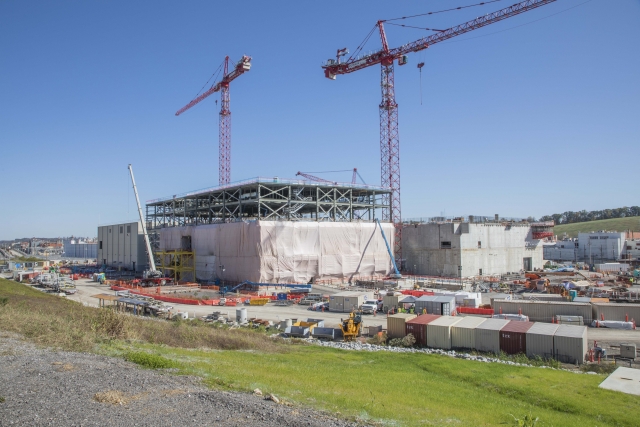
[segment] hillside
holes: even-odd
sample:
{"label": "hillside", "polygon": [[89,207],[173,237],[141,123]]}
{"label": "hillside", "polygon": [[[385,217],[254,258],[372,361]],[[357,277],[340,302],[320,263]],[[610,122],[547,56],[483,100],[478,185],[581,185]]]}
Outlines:
{"label": "hillside", "polygon": [[560,237],[566,232],[570,237],[577,237],[579,232],[587,232],[603,230],[614,231],[618,231],[620,232],[629,230],[637,232],[640,232],[640,217],[627,217],[623,218],[619,218],[584,222],[559,225],[554,226],[554,233]]}

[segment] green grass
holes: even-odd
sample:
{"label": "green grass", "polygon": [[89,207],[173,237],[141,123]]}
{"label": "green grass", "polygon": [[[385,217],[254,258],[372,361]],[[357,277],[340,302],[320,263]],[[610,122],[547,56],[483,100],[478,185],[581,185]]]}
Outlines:
{"label": "green grass", "polygon": [[514,417],[521,418],[530,413],[541,420],[537,426],[636,426],[640,415],[640,398],[597,388],[605,376],[578,374],[547,369],[515,367],[454,359],[443,356],[418,354],[396,354],[385,352],[357,352],[307,346],[294,347],[285,353],[272,354],[259,352],[211,351],[179,349],[141,344],[107,346],[104,351],[115,355],[135,351],[144,351],[175,361],[182,374],[201,376],[210,387],[249,392],[258,387],[265,393],[273,393],[287,401],[310,406],[351,417],[380,422],[386,425],[402,425],[413,426],[436,425],[487,426],[514,425]]}
{"label": "green grass", "polygon": [[620,218],[592,221],[560,225],[556,225],[554,228],[554,233],[560,237],[567,233],[569,237],[577,237],[579,232],[587,232],[603,230],[623,232],[629,230],[637,232],[640,232],[640,217],[628,217],[626,218]]}
{"label": "green grass", "polygon": [[270,339],[263,333],[249,331],[217,329],[205,323],[152,321],[110,314],[110,310],[85,307],[68,300],[44,294],[17,283],[0,280],[0,298],[7,298],[7,304],[0,306],[0,330],[16,331],[39,345],[94,352],[120,357],[151,369],[175,368],[178,374],[199,376],[211,388],[249,392],[257,388],[294,404],[310,406],[344,416],[392,426],[509,426],[529,414],[540,419],[537,426],[638,426],[640,401],[637,397],[597,388],[606,376],[581,374],[538,368],[531,368],[475,362],[434,355],[381,352],[357,352],[302,345],[287,345]]}

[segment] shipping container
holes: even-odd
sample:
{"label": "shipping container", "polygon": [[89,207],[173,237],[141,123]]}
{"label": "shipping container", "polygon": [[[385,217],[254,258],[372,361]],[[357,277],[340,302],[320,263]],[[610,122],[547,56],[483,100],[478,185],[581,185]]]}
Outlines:
{"label": "shipping container", "polygon": [[499,319],[485,319],[487,320],[475,328],[475,349],[479,351],[488,352],[498,354],[500,351],[500,330],[507,325],[511,321]]}
{"label": "shipping container", "polygon": [[451,338],[452,348],[457,349],[475,349],[475,328],[488,319],[480,317],[469,316],[460,318],[462,320],[451,327]]}
{"label": "shipping container", "polygon": [[560,325],[549,323],[537,322],[526,332],[526,355],[531,358],[539,356],[545,359],[550,359],[554,357],[554,335]]}
{"label": "shipping container", "polygon": [[566,363],[576,363],[580,364],[584,363],[588,350],[587,329],[585,326],[563,325],[559,325],[554,336],[554,346],[555,358],[560,361]]}
{"label": "shipping container", "polygon": [[387,337],[391,339],[394,338],[402,338],[406,336],[405,323],[415,318],[416,314],[398,313],[387,317]]}
{"label": "shipping container", "polygon": [[442,316],[426,325],[426,330],[427,346],[432,348],[451,349],[451,328],[462,320],[462,317]]}
{"label": "shipping container", "polygon": [[521,314],[529,317],[529,320],[535,322],[546,322],[551,323],[554,318],[559,315],[570,316],[582,316],[585,322],[591,323],[592,311],[591,304],[587,303],[559,302],[548,302],[521,300],[512,300],[510,301],[493,299],[492,306],[496,314]]}
{"label": "shipping container", "polygon": [[383,298],[383,313],[387,313],[391,310],[398,308],[398,304],[399,298],[403,298],[406,296],[404,295],[399,296],[393,295],[385,295]]}
{"label": "shipping container", "polygon": [[455,295],[448,296],[423,296],[417,299],[415,303],[415,312],[419,314],[452,315],[451,314],[455,313],[456,304],[455,303]]}
{"label": "shipping container", "polygon": [[526,354],[526,334],[528,331],[534,324],[533,322],[523,321],[517,321],[511,320],[505,327],[500,330],[500,350],[508,354],[520,354],[518,353]]}
{"label": "shipping container", "polygon": [[354,308],[358,309],[365,299],[373,299],[373,293],[358,293],[351,291],[344,291],[329,296],[329,310],[335,312],[351,312]]}
{"label": "shipping container", "polygon": [[418,316],[413,319],[406,322],[405,329],[405,333],[407,334],[411,333],[415,337],[416,341],[416,346],[423,347],[427,346],[427,325],[441,317],[438,315],[423,314],[423,315]]}
{"label": "shipping container", "polygon": [[636,323],[640,323],[640,304],[607,303],[592,303],[593,313],[593,320],[602,320],[602,316],[604,316],[604,320],[623,321],[631,321],[632,319],[636,321]]}

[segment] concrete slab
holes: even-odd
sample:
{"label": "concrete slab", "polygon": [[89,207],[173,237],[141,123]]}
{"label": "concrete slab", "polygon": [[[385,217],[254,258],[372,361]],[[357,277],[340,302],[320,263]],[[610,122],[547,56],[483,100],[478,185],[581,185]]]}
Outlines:
{"label": "concrete slab", "polygon": [[631,368],[619,367],[598,386],[602,388],[634,395],[640,395],[640,370]]}

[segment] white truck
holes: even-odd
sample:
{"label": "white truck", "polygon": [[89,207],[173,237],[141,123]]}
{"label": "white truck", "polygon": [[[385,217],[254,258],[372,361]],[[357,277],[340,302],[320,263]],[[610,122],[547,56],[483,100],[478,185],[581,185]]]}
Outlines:
{"label": "white truck", "polygon": [[363,314],[373,314],[380,310],[381,310],[381,308],[382,302],[380,302],[376,300],[367,300],[360,306],[360,310],[361,310]]}

